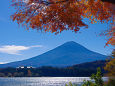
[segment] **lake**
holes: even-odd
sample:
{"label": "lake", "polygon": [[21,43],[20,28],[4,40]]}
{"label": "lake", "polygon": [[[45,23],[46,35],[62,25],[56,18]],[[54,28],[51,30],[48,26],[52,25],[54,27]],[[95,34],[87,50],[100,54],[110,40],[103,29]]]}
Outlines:
{"label": "lake", "polygon": [[[75,83],[79,85],[84,81],[82,80],[90,80],[90,78],[88,77],[18,77],[8,78],[4,78],[0,77],[0,86],[65,86],[65,84],[70,82],[71,81],[73,83]],[[103,78],[105,82],[107,79],[106,77]]]}

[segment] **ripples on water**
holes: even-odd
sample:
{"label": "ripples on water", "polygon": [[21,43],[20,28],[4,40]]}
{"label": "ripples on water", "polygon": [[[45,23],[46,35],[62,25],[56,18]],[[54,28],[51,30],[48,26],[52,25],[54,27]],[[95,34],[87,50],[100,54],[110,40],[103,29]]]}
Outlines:
{"label": "ripples on water", "polygon": [[[90,80],[90,78],[86,77],[19,77],[21,78],[17,77],[13,77],[15,78],[0,78],[0,86],[65,86],[65,84],[69,83],[71,81],[73,83],[79,84],[83,82],[83,80]],[[108,78],[104,78],[104,81],[108,80],[106,79]]]}

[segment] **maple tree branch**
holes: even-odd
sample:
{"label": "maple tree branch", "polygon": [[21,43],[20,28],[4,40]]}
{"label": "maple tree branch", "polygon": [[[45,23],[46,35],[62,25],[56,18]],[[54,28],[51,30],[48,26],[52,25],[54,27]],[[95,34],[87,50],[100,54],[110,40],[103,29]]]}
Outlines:
{"label": "maple tree branch", "polygon": [[40,3],[47,5],[56,4],[66,2],[70,0],[62,0],[64,1],[59,1],[54,3],[54,2],[43,1]]}
{"label": "maple tree branch", "polygon": [[115,0],[100,0],[103,2],[108,2],[114,4],[115,4]]}
{"label": "maple tree branch", "polygon": [[[41,0],[41,4],[49,5],[54,4],[61,3],[69,1],[70,0],[65,0],[61,1],[58,1],[54,3],[54,2],[42,1]],[[103,2],[108,2],[114,4],[115,4],[115,0],[100,0]],[[78,0],[76,0],[76,1],[77,1]]]}

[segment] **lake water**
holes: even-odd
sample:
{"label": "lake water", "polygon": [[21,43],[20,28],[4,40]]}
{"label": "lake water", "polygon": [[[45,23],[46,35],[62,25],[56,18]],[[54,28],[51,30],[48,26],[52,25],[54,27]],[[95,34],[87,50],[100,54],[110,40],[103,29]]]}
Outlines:
{"label": "lake water", "polygon": [[[90,78],[88,77],[21,77],[7,78],[2,78],[1,76],[0,81],[0,86],[65,86],[65,84],[70,82],[71,81],[73,83],[75,83],[79,85],[84,81],[82,80],[90,80]],[[103,78],[105,82],[107,79],[106,77]]]}

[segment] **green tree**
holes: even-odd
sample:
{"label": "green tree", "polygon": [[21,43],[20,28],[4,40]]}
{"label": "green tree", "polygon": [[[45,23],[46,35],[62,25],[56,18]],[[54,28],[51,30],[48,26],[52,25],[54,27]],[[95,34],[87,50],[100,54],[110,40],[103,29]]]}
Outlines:
{"label": "green tree", "polygon": [[[101,69],[100,68],[97,68],[97,73],[96,74],[92,74],[91,79],[90,81],[88,80],[88,81],[84,81],[83,84],[81,86],[106,86],[106,85],[104,85],[104,82],[102,78],[102,73],[101,73]],[[70,81],[69,85],[66,84],[66,86],[74,86]],[[91,81],[91,80],[94,80],[94,82]],[[76,86],[76,85],[75,86]]]}
{"label": "green tree", "polygon": [[70,81],[69,84],[64,85],[67,86],[77,86],[77,84],[72,84]]}
{"label": "green tree", "polygon": [[84,81],[82,85],[83,86],[95,86],[95,84],[91,81]]}
{"label": "green tree", "polygon": [[104,86],[104,80],[103,82],[101,70],[100,68],[97,68],[97,73],[96,74],[92,74],[91,79],[94,79],[95,83],[95,86]]}

